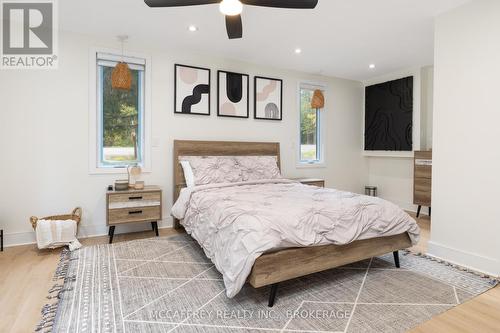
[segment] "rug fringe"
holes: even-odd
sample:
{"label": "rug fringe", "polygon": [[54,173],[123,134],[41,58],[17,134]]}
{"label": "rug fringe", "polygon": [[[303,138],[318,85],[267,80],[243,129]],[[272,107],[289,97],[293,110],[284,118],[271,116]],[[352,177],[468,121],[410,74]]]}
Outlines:
{"label": "rug fringe", "polygon": [[71,251],[65,247],[61,252],[59,261],[56,270],[54,274],[53,281],[58,282],[49,289],[47,299],[56,301],[52,303],[48,303],[43,306],[41,312],[41,319],[35,329],[35,332],[42,333],[51,333],[55,320],[58,308],[59,302],[63,293],[74,289],[71,287],[63,288],[68,283],[76,281],[76,275],[69,276],[68,273],[70,262],[79,258],[71,258]]}
{"label": "rug fringe", "polygon": [[451,263],[436,257],[420,252],[414,252],[410,250],[405,249],[403,254],[406,255],[410,254],[429,260],[451,267],[474,275],[489,280],[489,282],[493,287],[500,283],[499,278],[480,272],[474,270],[457,264]]}

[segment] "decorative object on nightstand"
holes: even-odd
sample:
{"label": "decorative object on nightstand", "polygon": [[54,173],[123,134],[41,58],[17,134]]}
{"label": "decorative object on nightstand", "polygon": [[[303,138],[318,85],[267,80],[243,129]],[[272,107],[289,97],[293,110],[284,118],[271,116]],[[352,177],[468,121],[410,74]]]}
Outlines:
{"label": "decorative object on nightstand", "polygon": [[[141,189],[141,185],[139,183],[137,188],[136,186],[139,182],[138,180],[142,172],[141,167],[136,165],[132,165],[127,167],[128,179],[128,185],[130,189]],[[142,189],[144,186],[144,182],[142,182]]]}
{"label": "decorative object on nightstand", "polygon": [[296,178],[292,180],[295,180],[305,185],[308,185],[321,187],[325,187],[325,181],[324,179],[308,178]]}
{"label": "decorative object on nightstand", "polygon": [[416,217],[418,218],[420,214],[421,208],[423,206],[429,207],[429,217],[431,214],[431,195],[432,173],[432,151],[415,151],[414,156],[414,204],[418,206],[417,213]]}
{"label": "decorative object on nightstand", "polygon": [[129,185],[128,180],[116,180],[114,184],[114,189],[117,191],[125,191],[129,189]]}
{"label": "decorative object on nightstand", "polygon": [[107,191],[106,198],[106,212],[107,224],[109,228],[108,235],[110,244],[112,243],[115,229],[116,226],[131,223],[137,223],[150,222],[153,230],[157,236],[159,236],[158,223],[162,218],[162,190],[157,186],[146,186],[141,190],[131,189],[124,191]]}
{"label": "decorative object on nightstand", "polygon": [[365,195],[375,197],[377,197],[377,186],[371,186],[367,185],[366,187],[365,185]]}

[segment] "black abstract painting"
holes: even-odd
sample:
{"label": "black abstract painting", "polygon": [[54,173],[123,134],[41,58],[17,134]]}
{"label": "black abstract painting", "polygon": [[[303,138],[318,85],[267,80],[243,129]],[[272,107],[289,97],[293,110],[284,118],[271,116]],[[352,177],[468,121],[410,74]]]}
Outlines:
{"label": "black abstract painting", "polygon": [[175,64],[175,82],[174,86],[175,92],[175,113],[193,114],[210,115],[210,70],[205,68],[204,68]]}
{"label": "black abstract painting", "polygon": [[412,137],[413,115],[413,76],[369,86],[365,88],[365,151],[412,151],[413,147]]}
{"label": "black abstract painting", "polygon": [[249,118],[249,76],[245,74],[222,71],[218,71],[218,83],[217,87],[218,95],[217,94],[218,102],[218,116],[224,117]]}

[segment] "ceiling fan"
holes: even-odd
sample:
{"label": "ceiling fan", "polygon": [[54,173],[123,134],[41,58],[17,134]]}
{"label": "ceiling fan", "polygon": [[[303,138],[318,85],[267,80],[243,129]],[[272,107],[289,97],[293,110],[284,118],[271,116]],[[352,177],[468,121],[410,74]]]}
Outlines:
{"label": "ceiling fan", "polygon": [[221,0],[145,0],[145,3],[150,7],[173,7],[198,5],[219,4],[220,10],[226,17],[226,27],[229,39],[235,39],[242,38],[243,31],[241,16],[243,5],[249,5],[267,7],[294,9],[313,9],[317,6],[318,0]]}

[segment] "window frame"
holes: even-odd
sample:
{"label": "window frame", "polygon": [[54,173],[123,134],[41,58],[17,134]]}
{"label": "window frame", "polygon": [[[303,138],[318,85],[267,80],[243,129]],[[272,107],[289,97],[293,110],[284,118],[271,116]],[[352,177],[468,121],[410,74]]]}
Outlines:
{"label": "window frame", "polygon": [[116,50],[99,48],[91,48],[89,56],[89,174],[127,174],[127,167],[109,166],[100,165],[102,151],[101,147],[102,143],[102,122],[99,103],[102,103],[100,94],[101,84],[98,72],[98,63],[99,59],[113,61],[124,61],[132,65],[136,64],[144,66],[143,81],[143,87],[141,95],[142,103],[142,109],[139,115],[142,121],[142,125],[139,130],[139,136],[142,140],[141,150],[142,160],[140,164],[142,171],[146,173],[151,172],[151,65],[151,61],[149,56],[135,53],[127,52],[122,56],[120,50]]}
{"label": "window frame", "polygon": [[298,125],[297,134],[298,139],[297,152],[297,162],[296,164],[297,168],[322,168],[326,167],[325,158],[325,132],[324,125],[326,121],[326,115],[325,108],[317,111],[317,147],[319,156],[319,160],[307,161],[302,160],[301,147],[301,89],[307,89],[314,90],[318,89],[322,90],[324,95],[326,95],[327,87],[325,84],[314,82],[302,81],[298,83],[297,94]]}

